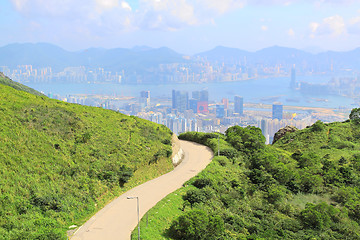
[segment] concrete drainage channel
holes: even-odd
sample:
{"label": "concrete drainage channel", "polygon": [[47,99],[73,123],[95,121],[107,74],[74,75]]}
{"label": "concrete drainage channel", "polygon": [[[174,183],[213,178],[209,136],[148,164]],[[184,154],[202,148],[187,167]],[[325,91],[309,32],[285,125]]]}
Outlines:
{"label": "concrete drainage channel", "polygon": [[172,158],[172,162],[174,166],[175,167],[179,165],[182,161],[184,157],[184,152],[182,148],[181,149],[180,141],[175,134],[173,134],[172,139],[172,149],[173,153],[171,157]]}

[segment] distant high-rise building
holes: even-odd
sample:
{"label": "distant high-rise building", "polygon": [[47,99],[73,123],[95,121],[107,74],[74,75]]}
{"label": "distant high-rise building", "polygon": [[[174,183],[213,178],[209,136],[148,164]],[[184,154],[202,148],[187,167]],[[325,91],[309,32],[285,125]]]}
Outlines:
{"label": "distant high-rise building", "polygon": [[223,118],[225,116],[225,112],[224,105],[222,104],[217,104],[216,107],[216,117],[219,118]]}
{"label": "distant high-rise building", "polygon": [[227,98],[223,98],[222,101],[223,106],[224,104],[224,109],[228,109],[229,104],[229,100]]}
{"label": "distant high-rise building", "polygon": [[234,99],[234,112],[236,113],[240,113],[238,114],[243,115],[243,97],[237,96],[235,96]]}
{"label": "distant high-rise building", "polygon": [[204,102],[204,101],[208,102],[209,95],[207,90],[203,90],[201,91],[200,92],[200,99],[199,100]]}
{"label": "distant high-rise building", "polygon": [[197,131],[198,130],[197,121],[196,119],[192,119],[190,122],[190,131]]}
{"label": "distant high-rise building", "polygon": [[179,119],[180,125],[179,133],[182,133],[188,131],[187,123],[187,119],[183,118],[181,118]]}
{"label": "distant high-rise building", "polygon": [[276,119],[281,120],[283,119],[283,105],[281,104],[273,104],[272,107],[272,119]]}
{"label": "distant high-rise building", "polygon": [[197,113],[207,113],[209,112],[208,107],[208,102],[204,101],[205,102],[201,101],[198,101],[197,104]]}
{"label": "distant high-rise building", "polygon": [[268,130],[267,121],[264,119],[262,119],[261,122],[261,127],[260,125],[263,134],[264,136],[268,134]]}
{"label": "distant high-rise building", "polygon": [[189,108],[193,110],[195,114],[196,113],[208,113],[208,92],[207,90],[203,90],[201,91],[193,91],[192,94],[192,100],[190,100],[189,104]]}
{"label": "distant high-rise building", "polygon": [[146,105],[144,106],[149,106],[150,104],[150,91],[141,91],[140,94],[140,103]]}
{"label": "distant high-rise building", "polygon": [[190,99],[189,102],[189,109],[190,109],[195,113],[197,113],[197,108],[198,100],[196,99]]}
{"label": "distant high-rise building", "polygon": [[192,98],[198,100],[200,100],[200,92],[198,91],[193,91],[192,94]]}
{"label": "distant high-rise building", "polygon": [[266,140],[266,144],[269,144],[269,137],[268,124],[267,120],[263,119],[261,121],[260,127],[263,134]]}
{"label": "distant high-rise building", "polygon": [[143,98],[150,98],[150,91],[141,91],[140,96]]}
{"label": "distant high-rise building", "polygon": [[295,65],[294,65],[291,70],[291,77],[290,88],[292,89],[296,89],[297,87],[296,76],[296,72]]}
{"label": "distant high-rise building", "polygon": [[177,109],[179,112],[183,112],[189,108],[189,106],[188,93],[183,91],[179,91],[173,90],[172,93],[172,107],[173,109]]}
{"label": "distant high-rise building", "polygon": [[176,92],[178,92],[176,90],[172,90],[172,108],[175,109],[176,107],[176,105],[178,101],[177,100],[177,96]]}

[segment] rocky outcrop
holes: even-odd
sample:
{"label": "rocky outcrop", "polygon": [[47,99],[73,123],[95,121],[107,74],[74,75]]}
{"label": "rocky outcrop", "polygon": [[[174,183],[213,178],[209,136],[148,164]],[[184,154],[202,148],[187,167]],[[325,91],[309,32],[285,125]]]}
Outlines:
{"label": "rocky outcrop", "polygon": [[180,142],[176,135],[174,134],[173,133],[172,140],[172,152],[173,152],[171,157],[172,159],[173,164],[175,167],[180,164],[184,156],[184,152],[182,148],[181,147]]}
{"label": "rocky outcrop", "polygon": [[286,133],[289,133],[294,132],[298,130],[296,127],[292,126],[287,126],[285,127],[280,129],[275,133],[274,138],[272,144],[273,144],[283,137],[284,137]]}

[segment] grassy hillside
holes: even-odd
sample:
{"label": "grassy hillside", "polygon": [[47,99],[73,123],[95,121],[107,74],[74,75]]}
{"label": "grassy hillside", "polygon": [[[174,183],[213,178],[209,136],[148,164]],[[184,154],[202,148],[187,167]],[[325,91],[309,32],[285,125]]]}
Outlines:
{"label": "grassy hillside", "polygon": [[[171,154],[171,132],[166,127],[134,117],[129,117],[113,111],[61,102],[14,89],[15,88],[0,83],[0,239],[66,239],[66,231],[70,225],[75,224],[79,225],[102,207],[106,203],[126,190],[172,169],[172,164],[169,158]],[[0,76],[0,82],[8,81]]]}
{"label": "grassy hillside", "polygon": [[43,94],[31,88],[21,84],[13,81],[7,77],[1,72],[0,73],[0,84],[12,87],[13,88],[22,91],[30,93],[34,95],[40,96],[44,96]]}
{"label": "grassy hillside", "polygon": [[[350,120],[343,123],[324,124],[320,121],[308,128],[287,134],[272,146],[267,146],[260,130],[254,127],[242,128],[238,126],[229,128],[224,135],[220,135],[220,156],[216,156],[210,165],[196,177],[187,182],[185,186],[162,201],[149,212],[149,225],[142,221],[142,239],[360,239],[360,124]],[[205,144],[217,152],[217,134],[185,133],[180,138]],[[136,232],[132,238],[136,239]]]}

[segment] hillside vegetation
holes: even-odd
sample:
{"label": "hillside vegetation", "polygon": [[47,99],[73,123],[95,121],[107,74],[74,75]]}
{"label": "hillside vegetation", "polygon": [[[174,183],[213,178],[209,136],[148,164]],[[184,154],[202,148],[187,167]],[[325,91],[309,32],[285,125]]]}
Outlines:
{"label": "hillside vegetation", "polygon": [[149,212],[149,223],[148,227],[142,222],[142,235],[143,239],[254,239],[360,239],[360,121],[354,118],[348,121],[325,124],[319,121],[310,127],[287,134],[273,145],[267,146],[259,128],[252,127],[242,128],[238,126],[230,127],[224,135],[212,133],[208,134],[192,132],[181,134],[179,138],[205,144],[217,152],[218,137],[220,137],[220,156],[216,156],[208,167],[197,176],[187,182],[183,188],[170,195]]}
{"label": "hillside vegetation", "polygon": [[46,96],[41,93],[31,88],[21,84],[13,81],[7,77],[1,72],[0,73],[0,84],[4,85],[9,86],[15,89],[30,93],[34,95],[41,96]]}
{"label": "hillside vegetation", "polygon": [[134,117],[129,117],[114,111],[72,104],[50,99],[44,96],[31,94],[34,90],[30,91],[24,86],[17,87],[10,80],[0,76],[0,239],[67,239],[66,232],[70,225],[82,223],[113,198],[128,189],[171,170],[172,164],[170,159],[171,151],[171,132],[166,127]]}

